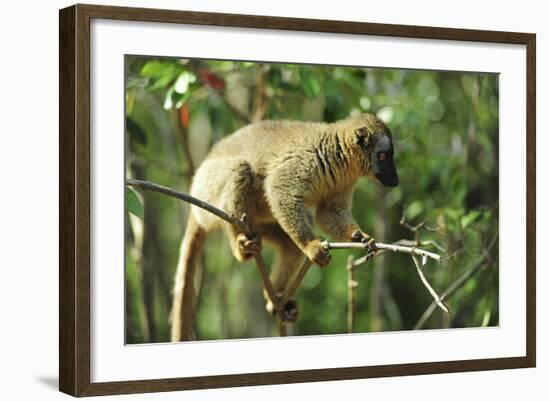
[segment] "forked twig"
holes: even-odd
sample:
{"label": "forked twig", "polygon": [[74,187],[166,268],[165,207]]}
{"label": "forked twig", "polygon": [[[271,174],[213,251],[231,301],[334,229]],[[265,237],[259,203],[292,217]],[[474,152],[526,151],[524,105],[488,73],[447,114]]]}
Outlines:
{"label": "forked twig", "polygon": [[[354,270],[358,267],[377,256],[388,251],[403,253],[411,255],[422,283],[428,290],[436,302],[435,304],[449,314],[448,308],[430,285],[426,278],[418,261],[417,257],[422,257],[422,265],[426,264],[428,258],[441,262],[441,256],[437,254],[421,249],[416,246],[410,246],[400,245],[406,241],[402,240],[394,244],[376,243],[372,245],[357,242],[335,243],[324,240],[322,243],[325,249],[363,249],[367,250],[367,254],[354,260],[351,254],[348,259],[346,267],[348,274],[348,283],[347,287],[348,291],[347,321],[348,333],[355,332],[356,289],[358,284],[354,277]],[[413,243],[423,243],[417,241]]]}
{"label": "forked twig", "polygon": [[[440,299],[443,301],[449,298],[473,276],[485,266],[491,263],[490,253],[496,244],[498,237],[498,231],[493,237],[490,243],[484,251],[484,255],[452,283],[441,295]],[[413,328],[415,330],[421,329],[431,316],[436,308],[438,306],[434,300],[426,309]]]}
{"label": "forked twig", "polygon": [[448,308],[443,302],[439,296],[431,286],[427,280],[418,261],[416,256],[412,255],[412,259],[416,267],[416,269],[420,278],[422,282],[434,299],[436,303],[441,309],[447,313],[450,313]]}
{"label": "forked twig", "polygon": [[[379,250],[396,252],[409,254],[422,257],[423,265],[425,264],[427,258],[431,258],[439,262],[441,259],[440,255],[427,251],[414,246],[406,246],[393,244],[379,243],[378,242],[374,244],[374,249]],[[368,245],[360,242],[352,242],[336,243],[327,241],[323,241],[323,245],[327,250],[334,249],[368,249]]]}

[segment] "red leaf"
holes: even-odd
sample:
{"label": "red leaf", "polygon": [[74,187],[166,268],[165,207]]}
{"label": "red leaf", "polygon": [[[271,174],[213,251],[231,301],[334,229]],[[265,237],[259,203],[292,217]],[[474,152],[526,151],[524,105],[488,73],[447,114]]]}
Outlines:
{"label": "red leaf", "polygon": [[185,103],[179,110],[179,114],[181,123],[183,127],[188,128],[189,124],[189,107],[187,103]]}
{"label": "red leaf", "polygon": [[212,88],[219,91],[224,89],[225,87],[225,81],[214,73],[209,70],[205,69],[203,69],[199,71],[199,78],[205,83]]}

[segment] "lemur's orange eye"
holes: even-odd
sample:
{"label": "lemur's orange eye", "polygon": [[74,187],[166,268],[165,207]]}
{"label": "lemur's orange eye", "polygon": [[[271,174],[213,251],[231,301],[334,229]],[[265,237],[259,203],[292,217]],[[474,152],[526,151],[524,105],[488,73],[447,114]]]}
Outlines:
{"label": "lemur's orange eye", "polygon": [[380,161],[384,161],[386,158],[386,153],[382,152],[380,154],[379,152],[378,159]]}

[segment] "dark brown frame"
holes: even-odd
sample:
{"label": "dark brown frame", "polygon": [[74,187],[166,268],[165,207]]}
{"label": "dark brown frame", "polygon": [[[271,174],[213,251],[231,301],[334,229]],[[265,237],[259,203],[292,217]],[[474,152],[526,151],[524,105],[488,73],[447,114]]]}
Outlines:
{"label": "dark brown frame", "polygon": [[[536,270],[535,261],[536,221],[535,153],[536,89],[536,34],[352,22],[181,11],[87,5],[79,4],[60,10],[59,19],[60,94],[59,113],[60,128],[59,213],[60,218],[59,345],[59,390],[74,396],[84,396],[272,384],[412,375],[532,367],[536,365]],[[527,88],[527,230],[526,247],[527,251],[526,356],[517,357],[358,367],[256,373],[213,376],[90,383],[90,98],[90,21],[94,18],[105,19],[221,26],[400,37],[517,44],[526,46]]]}

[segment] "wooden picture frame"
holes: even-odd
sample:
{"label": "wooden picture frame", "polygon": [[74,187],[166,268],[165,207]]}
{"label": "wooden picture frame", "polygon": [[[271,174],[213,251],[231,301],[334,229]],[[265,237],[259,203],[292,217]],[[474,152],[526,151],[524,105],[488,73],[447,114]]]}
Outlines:
{"label": "wooden picture frame", "polygon": [[[535,254],[536,234],[535,176],[536,64],[535,54],[536,38],[534,34],[337,21],[244,15],[85,5],[77,5],[60,10],[59,20],[60,33],[59,108],[60,134],[60,174],[59,211],[60,217],[59,318],[59,391],[75,396],[85,396],[241,386],[366,378],[533,367],[536,360]],[[270,372],[108,382],[91,382],[90,281],[90,215],[91,211],[90,190],[90,67],[90,23],[92,19],[99,19],[231,27],[398,37],[403,38],[433,39],[522,45],[526,47],[526,104],[527,185],[526,246],[526,356],[387,365]]]}

